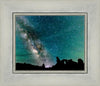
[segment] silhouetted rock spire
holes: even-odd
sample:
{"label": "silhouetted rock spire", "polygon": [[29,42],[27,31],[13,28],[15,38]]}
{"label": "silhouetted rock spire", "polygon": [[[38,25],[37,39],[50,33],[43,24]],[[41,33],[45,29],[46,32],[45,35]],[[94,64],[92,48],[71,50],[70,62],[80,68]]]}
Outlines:
{"label": "silhouetted rock spire", "polygon": [[59,57],[56,57],[57,61],[58,64],[60,61]]}

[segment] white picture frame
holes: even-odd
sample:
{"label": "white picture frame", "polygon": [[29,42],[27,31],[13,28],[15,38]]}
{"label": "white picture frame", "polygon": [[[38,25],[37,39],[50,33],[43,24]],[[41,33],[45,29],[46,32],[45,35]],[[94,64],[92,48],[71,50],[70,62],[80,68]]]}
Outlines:
{"label": "white picture frame", "polygon": [[[29,0],[8,0],[0,0],[0,64],[1,62],[0,69],[0,86],[54,86],[62,86],[60,85],[67,86],[85,86],[99,86],[100,84],[100,70],[99,68],[100,64],[99,60],[100,53],[99,55],[100,50],[99,46],[100,40],[99,42],[100,36],[99,34],[100,30],[100,24],[99,26],[100,20],[99,21],[100,15],[100,7],[99,0],[91,0],[93,1],[86,0],[88,1],[80,0],[71,0],[69,1],[65,0],[59,1],[61,0],[56,1],[56,0],[51,1],[47,0],[46,2],[46,0],[40,1],[42,0],[35,1]],[[12,13],[14,12],[84,12],[88,13],[88,73],[84,74],[44,74],[14,74],[12,70],[12,30]]]}

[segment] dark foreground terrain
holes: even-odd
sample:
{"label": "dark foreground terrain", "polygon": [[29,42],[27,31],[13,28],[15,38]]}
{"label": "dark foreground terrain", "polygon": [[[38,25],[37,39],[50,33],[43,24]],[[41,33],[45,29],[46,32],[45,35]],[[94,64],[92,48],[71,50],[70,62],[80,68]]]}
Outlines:
{"label": "dark foreground terrain", "polygon": [[78,62],[74,62],[71,58],[70,60],[65,59],[61,60],[57,57],[56,56],[57,62],[57,63],[51,67],[49,68],[45,68],[45,67],[44,63],[42,66],[33,65],[24,63],[16,63],[16,70],[84,70],[84,64],[82,59],[78,59]]}

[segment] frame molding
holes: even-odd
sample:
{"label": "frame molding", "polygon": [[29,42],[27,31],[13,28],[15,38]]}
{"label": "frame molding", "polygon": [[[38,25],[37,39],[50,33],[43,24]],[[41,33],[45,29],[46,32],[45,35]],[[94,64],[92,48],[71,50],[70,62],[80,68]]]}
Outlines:
{"label": "frame molding", "polygon": [[[13,43],[12,50],[13,54],[12,52],[13,55],[12,56],[13,61],[12,59],[13,63],[12,61],[13,65],[13,69],[12,67],[13,70],[13,74],[14,73],[18,74],[17,73],[21,74],[19,73],[23,74],[27,74],[28,72],[28,74],[32,73],[37,74],[67,74],[65,73],[70,74],[84,74],[88,73],[88,51],[87,53],[88,49],[88,13],[84,12],[13,12],[12,15],[12,32],[13,30],[12,35],[13,35],[12,38],[13,36],[12,41],[13,41],[12,45]],[[84,42],[84,46],[85,44],[84,49],[84,60],[85,58],[84,62],[85,66],[85,70],[83,71],[77,71],[79,70],[75,71],[69,71],[71,70],[62,71],[56,70],[58,71],[54,70],[56,71],[51,70],[53,71],[44,71],[40,70],[42,71],[34,70],[30,71],[26,70],[27,71],[16,71],[15,68],[16,65],[14,64],[16,64],[15,59],[16,59],[15,50],[16,52],[15,48],[16,44],[15,46],[15,39],[16,41],[15,37],[16,33],[15,35],[15,28],[16,30],[15,25],[15,16],[21,16],[19,15],[24,16],[24,15],[27,16],[33,16],[31,15],[35,16],[34,15],[36,16],[41,15],[41,16],[45,15],[52,16],[71,16],[69,15],[74,16],[82,16],[80,15],[85,16],[84,23],[85,21],[84,32],[85,32],[84,35],[85,36],[84,39],[85,37]]]}
{"label": "frame molding", "polygon": [[[0,86],[54,86],[77,86],[100,86],[100,45],[100,0],[91,0],[93,1],[87,0],[52,0],[33,0],[0,0],[0,65]],[[12,13],[14,12],[87,12],[88,14],[88,73],[86,74],[16,74],[12,72]]]}

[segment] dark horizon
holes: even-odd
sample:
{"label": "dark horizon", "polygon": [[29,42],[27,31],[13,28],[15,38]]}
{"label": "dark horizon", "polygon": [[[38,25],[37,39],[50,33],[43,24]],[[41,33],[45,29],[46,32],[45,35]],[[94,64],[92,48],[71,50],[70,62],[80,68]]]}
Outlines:
{"label": "dark horizon", "polygon": [[57,63],[51,67],[48,68],[47,69],[43,63],[41,66],[29,64],[23,63],[16,63],[16,70],[84,70],[84,63],[82,59],[78,59],[78,62],[76,62],[71,59],[70,60],[64,59],[60,60],[59,57],[56,57],[56,61]]}

